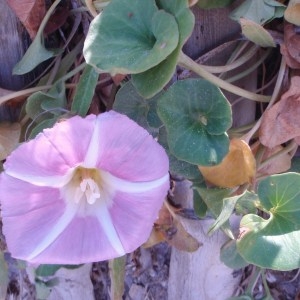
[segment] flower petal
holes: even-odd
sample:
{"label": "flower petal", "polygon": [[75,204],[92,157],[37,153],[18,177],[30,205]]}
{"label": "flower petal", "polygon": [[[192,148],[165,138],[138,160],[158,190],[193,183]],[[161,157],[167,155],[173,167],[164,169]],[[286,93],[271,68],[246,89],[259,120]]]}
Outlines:
{"label": "flower petal", "polygon": [[65,203],[61,201],[58,189],[42,187],[37,187],[28,183],[15,179],[3,173],[1,175],[1,186],[0,193],[3,228],[4,235],[5,235],[8,247],[14,257],[26,260],[40,242],[47,234],[49,230],[59,219],[65,210]]}
{"label": "flower petal", "polygon": [[30,181],[30,177],[34,178],[38,178],[47,177],[51,179],[55,180],[66,173],[70,167],[66,163],[57,150],[42,133],[35,138],[35,139],[28,142],[22,144],[15,150],[12,153],[7,159],[4,165],[5,171],[8,175],[18,178],[27,178],[27,181]]}
{"label": "flower petal", "polygon": [[148,238],[152,229],[154,221],[157,219],[159,210],[161,207],[170,184],[167,181],[166,183],[151,191],[136,194],[119,192],[116,193],[110,212],[112,220],[123,246],[127,253],[131,252],[144,243]]}
{"label": "flower petal", "polygon": [[90,149],[97,149],[97,160],[96,164],[98,168],[107,171],[117,177],[131,181],[151,181],[165,176],[168,172],[169,165],[167,156],[164,150],[153,138],[148,132],[127,117],[113,111],[100,114],[96,123],[99,128],[99,134],[98,139],[93,137]]}
{"label": "flower petal", "polygon": [[[8,248],[13,257],[25,260],[33,263],[66,264],[75,264],[105,260],[113,258],[124,254],[124,250],[109,217],[105,212],[98,214],[98,217],[93,216],[83,217],[74,216],[74,210],[69,210],[60,196],[58,189],[42,187],[38,187],[11,177],[3,173],[1,176],[1,185],[0,196],[2,208],[3,230],[6,237]],[[99,218],[103,219],[99,223]],[[103,227],[105,221],[105,229]]]}
{"label": "flower petal", "polygon": [[95,127],[96,115],[90,115],[85,118],[83,118],[76,116],[61,122],[57,124],[52,128],[44,130],[43,134],[57,150],[59,154],[63,159],[69,166],[73,167],[83,162],[85,158],[91,139]]}

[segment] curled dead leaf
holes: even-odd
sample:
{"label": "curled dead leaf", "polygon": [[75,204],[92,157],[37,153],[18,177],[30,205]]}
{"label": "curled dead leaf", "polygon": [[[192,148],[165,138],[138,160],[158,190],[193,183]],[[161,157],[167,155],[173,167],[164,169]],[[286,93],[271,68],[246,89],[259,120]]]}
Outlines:
{"label": "curled dead leaf", "polygon": [[269,148],[273,148],[294,138],[300,136],[300,120],[299,116],[300,112],[300,76],[292,76],[290,87],[288,91],[282,95],[280,101],[279,101],[269,109],[265,111],[263,116],[262,123],[260,129],[259,136],[260,142],[264,145]]}
{"label": "curled dead leaf", "polygon": [[[284,172],[290,169],[291,167],[291,161],[294,153],[292,153],[288,152],[281,155],[274,160],[267,164],[261,168],[258,167],[257,172],[260,175],[264,175],[262,176],[276,174]],[[262,162],[266,160],[280,151],[284,149],[285,148],[279,145],[272,148],[266,148],[262,157]],[[256,144],[252,149],[254,155],[257,151],[259,144]]]}
{"label": "curled dead leaf", "polygon": [[211,183],[217,186],[227,188],[232,188],[246,183],[250,183],[253,179],[255,175],[256,169],[256,164],[255,159],[250,148],[248,144],[242,140],[238,139],[232,139],[230,142],[229,152],[222,161],[221,163],[215,166],[208,167],[204,166],[198,166],[200,171],[206,180]]}
{"label": "curled dead leaf", "polygon": [[45,0],[25,0],[21,1],[17,0],[6,0],[8,4],[14,12],[24,26],[28,32],[32,40],[35,37],[41,23],[46,13]]}
{"label": "curled dead leaf", "polygon": [[142,245],[146,248],[153,246],[158,243],[165,241],[179,250],[189,252],[193,252],[197,250],[202,244],[198,241],[190,234],[186,230],[178,218],[174,218],[170,212],[171,207],[172,206],[168,205],[168,209],[165,204],[161,209],[159,213],[159,217],[155,223],[153,229],[147,242]]}
{"label": "curled dead leaf", "polygon": [[4,122],[6,123],[0,123],[0,160],[4,160],[14,149],[17,145],[19,141],[21,128],[19,123],[8,123]]}
{"label": "curled dead leaf", "polygon": [[298,31],[296,31],[296,27],[293,24],[285,22],[284,27],[284,43],[282,44],[280,49],[283,56],[285,57],[287,65],[292,68],[296,69],[300,69],[299,65],[300,63],[300,35]]}

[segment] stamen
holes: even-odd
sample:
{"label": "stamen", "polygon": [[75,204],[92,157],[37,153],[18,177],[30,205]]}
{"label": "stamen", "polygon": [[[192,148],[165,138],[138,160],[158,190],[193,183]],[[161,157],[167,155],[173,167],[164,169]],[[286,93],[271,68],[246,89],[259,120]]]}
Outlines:
{"label": "stamen", "polygon": [[82,192],[85,196],[86,197],[86,201],[90,204],[94,204],[99,197],[100,199],[100,192],[99,188],[97,184],[93,179],[89,178],[85,179],[84,178],[80,184],[80,188]]}

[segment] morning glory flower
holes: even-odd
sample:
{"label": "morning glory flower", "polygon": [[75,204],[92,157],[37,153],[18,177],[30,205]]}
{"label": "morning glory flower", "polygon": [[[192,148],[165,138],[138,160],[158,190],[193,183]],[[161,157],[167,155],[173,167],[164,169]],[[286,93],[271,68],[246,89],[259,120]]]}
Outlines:
{"label": "morning glory flower", "polygon": [[168,159],[164,150],[152,137],[149,133],[124,115],[111,111],[96,116],[91,114],[85,118],[76,116],[56,124],[53,128],[45,130],[34,139],[21,145],[7,158],[0,179],[0,195],[3,230],[9,250],[13,257],[35,263],[48,264],[77,264],[105,260],[121,256],[134,250],[147,240],[169,187]]}

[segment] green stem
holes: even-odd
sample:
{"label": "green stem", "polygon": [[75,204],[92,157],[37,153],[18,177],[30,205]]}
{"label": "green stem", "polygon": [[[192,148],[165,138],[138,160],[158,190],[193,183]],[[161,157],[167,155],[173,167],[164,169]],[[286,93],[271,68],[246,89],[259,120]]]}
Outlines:
{"label": "green stem", "polygon": [[258,279],[261,274],[262,271],[261,268],[254,266],[254,270],[252,274],[251,275],[250,281],[245,292],[245,294],[249,295],[251,296],[254,289],[257,283]]}
{"label": "green stem", "polygon": [[53,2],[53,3],[48,10],[40,25],[37,33],[36,36],[42,36],[44,29],[49,19],[57,6],[61,1],[62,0],[57,0]]}
{"label": "green stem", "polygon": [[122,297],[124,293],[125,266],[126,262],[126,255],[123,256],[109,261],[109,265],[111,281],[111,299],[114,300],[122,300]]}
{"label": "green stem", "polygon": [[261,274],[262,276],[262,280],[266,295],[266,297],[264,298],[269,299],[273,299],[272,295],[271,295],[269,287],[267,282],[266,277],[265,271],[264,270]]}
{"label": "green stem", "polygon": [[250,74],[255,70],[256,70],[259,65],[268,57],[271,51],[269,50],[267,50],[256,63],[255,63],[250,67],[245,70],[246,71],[241,72],[236,75],[226,79],[226,81],[230,83],[238,80],[245,77],[246,76]]}
{"label": "green stem", "polygon": [[257,46],[253,46],[255,47],[249,48],[251,49],[238,59],[233,62],[223,66],[214,66],[202,65],[203,68],[207,71],[211,73],[221,73],[230,71],[242,65],[252,58],[257,51],[258,47]]}
{"label": "green stem", "polygon": [[178,64],[185,68],[190,70],[207,80],[221,88],[226,90],[232,93],[243,97],[252,100],[262,102],[269,102],[270,98],[269,96],[265,96],[256,94],[245,90],[241,88],[231,84],[221,79],[207,71],[200,65],[199,65],[190,58],[187,56],[182,52],[181,52],[178,60]]}

